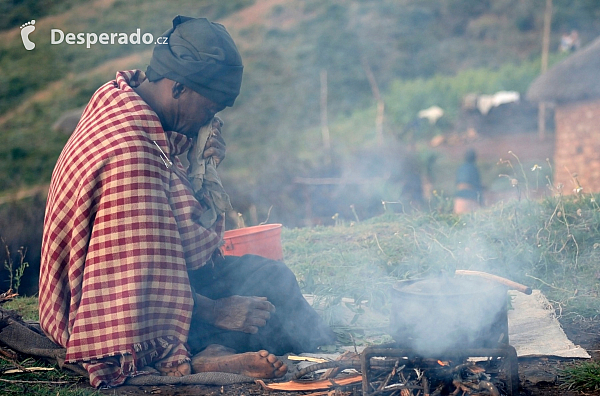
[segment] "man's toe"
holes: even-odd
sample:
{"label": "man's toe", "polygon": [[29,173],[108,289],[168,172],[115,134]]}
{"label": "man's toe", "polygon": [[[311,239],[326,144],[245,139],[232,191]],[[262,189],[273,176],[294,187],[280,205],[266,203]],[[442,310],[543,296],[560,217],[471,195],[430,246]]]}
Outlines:
{"label": "man's toe", "polygon": [[180,365],[179,366],[177,370],[181,375],[181,376],[190,375],[191,373],[191,364],[189,363],[184,363]]}
{"label": "man's toe", "polygon": [[279,361],[277,357],[275,355],[271,354],[270,353],[267,357],[267,361],[272,364],[274,364],[274,363]]}
{"label": "man's toe", "polygon": [[287,365],[282,365],[282,366],[278,368],[275,372],[275,375],[276,377],[280,377],[284,375],[287,371]]}

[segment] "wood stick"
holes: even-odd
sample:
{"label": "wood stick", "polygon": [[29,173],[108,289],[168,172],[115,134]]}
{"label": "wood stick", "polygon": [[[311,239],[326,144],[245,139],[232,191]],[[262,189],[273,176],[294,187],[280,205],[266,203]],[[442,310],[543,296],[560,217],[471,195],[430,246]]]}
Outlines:
{"label": "wood stick", "polygon": [[[327,369],[325,373],[320,376],[320,379],[324,379],[335,378],[343,369],[340,367],[333,367],[335,368],[331,368]],[[337,361],[357,359],[360,357],[355,352],[347,351],[346,351],[335,360]]]}
{"label": "wood stick", "polygon": [[456,270],[454,274],[459,275],[478,276],[486,279],[500,283],[505,285],[512,289],[516,290],[528,295],[532,294],[532,289],[529,287],[502,277],[495,275],[479,271],[463,270]]}

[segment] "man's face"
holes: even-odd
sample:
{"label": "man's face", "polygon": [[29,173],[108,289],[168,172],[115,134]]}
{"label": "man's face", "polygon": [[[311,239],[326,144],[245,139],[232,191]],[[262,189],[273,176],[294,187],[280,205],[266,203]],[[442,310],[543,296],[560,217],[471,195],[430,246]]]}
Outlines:
{"label": "man's face", "polygon": [[179,86],[174,86],[173,93],[173,102],[171,128],[174,131],[184,134],[189,137],[193,137],[197,136],[199,129],[212,119],[217,113],[226,107],[216,103],[204,97],[192,90],[179,84]]}

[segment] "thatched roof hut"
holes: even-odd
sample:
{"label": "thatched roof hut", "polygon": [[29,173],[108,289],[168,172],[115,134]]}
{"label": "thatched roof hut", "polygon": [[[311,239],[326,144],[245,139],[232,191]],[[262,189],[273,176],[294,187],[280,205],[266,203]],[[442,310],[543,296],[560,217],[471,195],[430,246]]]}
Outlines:
{"label": "thatched roof hut", "polygon": [[551,102],[555,103],[555,136],[554,169],[553,186],[563,186],[563,193],[577,192],[600,192],[600,38],[554,66],[534,81],[527,92],[527,98],[532,101]]}
{"label": "thatched roof hut", "polygon": [[528,90],[526,96],[529,101],[562,103],[578,101],[586,101],[600,98],[600,37],[590,44],[575,53],[552,67],[545,73],[537,78],[531,85]]}

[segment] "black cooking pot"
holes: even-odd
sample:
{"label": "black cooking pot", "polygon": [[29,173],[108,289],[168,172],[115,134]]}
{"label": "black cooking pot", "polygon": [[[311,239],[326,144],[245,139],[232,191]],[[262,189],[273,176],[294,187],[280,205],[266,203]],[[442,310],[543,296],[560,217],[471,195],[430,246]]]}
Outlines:
{"label": "black cooking pot", "polygon": [[396,342],[404,348],[414,349],[419,352],[429,354],[442,353],[447,350],[454,350],[462,348],[495,348],[500,343],[508,343],[507,288],[503,285],[482,279],[439,277],[430,279],[403,281],[397,282],[392,291],[392,308],[390,333]]}

